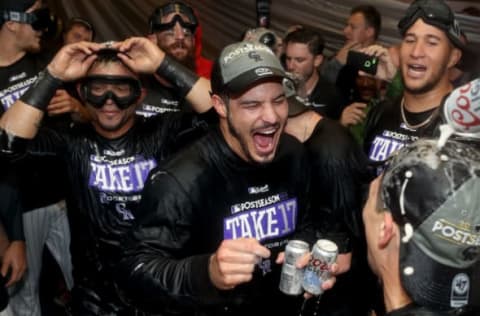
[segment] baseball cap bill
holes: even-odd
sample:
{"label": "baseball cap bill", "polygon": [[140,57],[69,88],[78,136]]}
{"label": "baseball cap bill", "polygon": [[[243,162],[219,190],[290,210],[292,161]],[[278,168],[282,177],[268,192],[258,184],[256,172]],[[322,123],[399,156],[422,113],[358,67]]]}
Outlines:
{"label": "baseball cap bill", "polygon": [[223,49],[219,57],[215,63],[212,73],[212,89],[213,93],[224,92],[239,93],[244,91],[256,82],[269,78],[277,78],[280,80],[287,76],[279,60],[273,53],[270,48],[262,44],[244,41],[229,45]]}
{"label": "baseball cap bill", "polygon": [[454,14],[450,7],[442,0],[415,0],[408,8],[403,18],[398,22],[398,27],[402,36],[404,36],[407,30],[420,18],[426,23],[440,29],[445,32],[445,33],[454,46],[463,50],[465,46],[461,39],[461,29],[458,22],[455,18]]}
{"label": "baseball cap bill", "polygon": [[400,251],[400,273],[402,284],[409,295],[417,304],[438,310],[463,309],[478,309],[480,304],[480,200],[478,196],[480,189],[480,151],[470,145],[450,140],[440,150],[437,146],[437,141],[424,139],[404,147],[392,158],[384,174],[382,194],[385,205],[391,212],[395,222],[399,225],[401,234]]}

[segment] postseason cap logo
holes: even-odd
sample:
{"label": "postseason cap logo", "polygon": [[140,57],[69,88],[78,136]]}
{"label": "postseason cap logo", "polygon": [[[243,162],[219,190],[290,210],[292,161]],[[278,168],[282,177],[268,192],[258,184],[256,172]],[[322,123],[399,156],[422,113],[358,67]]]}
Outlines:
{"label": "postseason cap logo", "polygon": [[[246,53],[250,58],[254,58],[252,54],[259,51],[268,53],[272,55],[273,55],[273,53],[267,46],[260,44],[248,43],[246,44],[241,46],[230,52],[223,57],[223,64],[227,64],[238,57],[243,57]],[[257,54],[258,58],[262,57]]]}

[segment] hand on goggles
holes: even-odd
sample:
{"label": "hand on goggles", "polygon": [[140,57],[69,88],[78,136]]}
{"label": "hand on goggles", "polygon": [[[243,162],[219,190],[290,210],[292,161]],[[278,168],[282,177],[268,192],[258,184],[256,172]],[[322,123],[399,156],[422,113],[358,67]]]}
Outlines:
{"label": "hand on goggles", "polygon": [[84,79],[81,85],[81,95],[83,99],[94,107],[98,109],[104,106],[108,99],[113,100],[117,107],[122,110],[127,108],[134,104],[137,101],[141,94],[141,86],[139,81],[134,78],[126,76],[105,76],[100,75],[96,76],[89,76]]}

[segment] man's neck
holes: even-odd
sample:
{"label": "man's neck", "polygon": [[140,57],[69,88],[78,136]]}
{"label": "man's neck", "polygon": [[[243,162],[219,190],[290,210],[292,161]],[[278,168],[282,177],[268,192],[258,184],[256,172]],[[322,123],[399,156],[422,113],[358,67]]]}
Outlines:
{"label": "man's neck", "polygon": [[406,91],[404,93],[404,103],[405,109],[411,112],[417,113],[422,112],[438,107],[441,103],[444,97],[449,93],[450,93],[453,87],[448,80],[444,83],[440,83],[436,88],[424,93],[413,93]]}
{"label": "man's neck", "polygon": [[376,41],[373,37],[372,39],[368,39],[361,43],[360,45],[361,47],[359,48],[364,48],[375,44],[376,42]]}
{"label": "man's neck", "polygon": [[400,278],[398,271],[398,264],[392,263],[387,265],[390,267],[384,272],[381,278],[382,280],[384,299],[386,310],[388,312],[401,308],[412,302],[411,298],[408,295],[405,291],[401,283]]}
{"label": "man's neck", "polygon": [[317,124],[322,118],[318,113],[309,110],[299,115],[289,118],[287,124],[285,128],[285,132],[293,136],[298,139],[302,143],[308,140],[313,132]]}
{"label": "man's neck", "polygon": [[319,79],[319,75],[317,71],[315,70],[311,77],[302,85],[297,89],[297,94],[302,98],[307,98],[312,92],[317,84]]}
{"label": "man's neck", "polygon": [[0,34],[0,43],[2,43],[2,47],[0,50],[0,67],[5,67],[11,65],[22,58],[26,53],[25,51],[19,49],[15,44],[15,39],[12,39],[7,36]]}

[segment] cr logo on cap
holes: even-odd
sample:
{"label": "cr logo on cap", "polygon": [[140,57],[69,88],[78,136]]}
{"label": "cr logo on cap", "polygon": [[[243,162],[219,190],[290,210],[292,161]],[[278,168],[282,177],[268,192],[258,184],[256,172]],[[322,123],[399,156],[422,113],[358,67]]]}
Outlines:
{"label": "cr logo on cap", "polygon": [[248,57],[251,59],[254,59],[255,63],[256,62],[262,61],[262,57],[255,51],[252,51],[248,53]]}

